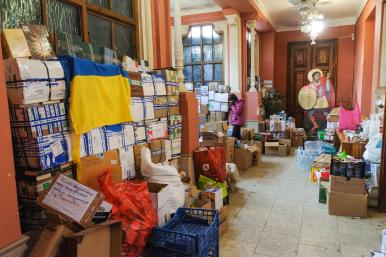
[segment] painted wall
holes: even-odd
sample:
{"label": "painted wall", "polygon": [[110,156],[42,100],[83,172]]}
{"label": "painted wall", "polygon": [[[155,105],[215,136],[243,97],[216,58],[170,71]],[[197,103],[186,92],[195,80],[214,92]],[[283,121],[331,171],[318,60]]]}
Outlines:
{"label": "painted wall", "polygon": [[16,190],[15,175],[13,155],[11,135],[7,95],[5,86],[3,60],[2,55],[0,50],[0,125],[0,143],[1,147],[0,156],[0,202],[3,207],[0,216],[0,249],[20,239],[21,234],[20,230],[19,217],[17,203]]}
{"label": "painted wall", "polygon": [[[355,25],[350,25],[348,26],[341,26],[326,28],[319,37],[319,40],[337,39],[337,86],[337,90],[336,97],[337,101],[344,101],[348,99],[352,100],[353,90],[354,52],[354,42],[351,35],[355,32]],[[272,60],[268,54],[264,55],[260,63],[260,72],[263,66],[269,67],[267,71],[264,71],[264,74],[273,74],[273,84],[282,96],[285,96],[287,83],[287,65],[288,61],[287,54],[287,47],[289,42],[296,42],[309,41],[309,37],[306,34],[299,31],[288,31],[284,32],[280,32],[276,33],[274,47],[274,62],[273,69],[270,68]]]}
{"label": "painted wall", "polygon": [[355,28],[355,37],[356,35],[355,46],[354,85],[353,90],[355,100],[357,100],[361,108],[363,115],[369,115],[373,109],[373,100],[375,96],[375,89],[379,86],[380,70],[380,63],[382,35],[382,23],[383,7],[382,0],[368,0],[366,5],[357,21]]}
{"label": "painted wall", "polygon": [[261,80],[273,80],[274,78],[274,61],[275,51],[275,33],[273,32],[269,32],[267,33],[259,33],[259,39],[260,43],[259,50],[260,54],[259,69],[259,73]]}

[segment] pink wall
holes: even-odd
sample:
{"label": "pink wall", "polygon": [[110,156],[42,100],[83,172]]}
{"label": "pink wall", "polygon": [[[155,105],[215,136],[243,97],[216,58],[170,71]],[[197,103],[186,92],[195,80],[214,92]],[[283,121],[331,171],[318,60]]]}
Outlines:
{"label": "pink wall", "polygon": [[356,38],[355,42],[354,79],[354,84],[353,88],[354,98],[359,103],[363,115],[370,115],[375,90],[379,84],[380,72],[381,41],[382,37],[382,27],[383,5],[383,0],[368,0],[368,1],[357,22],[355,28],[355,34]]}
{"label": "pink wall", "polygon": [[259,49],[260,58],[259,63],[259,74],[262,80],[273,80],[274,78],[274,67],[275,45],[275,33],[273,32],[269,32],[267,33],[259,33],[259,38],[260,42]]}
{"label": "pink wall", "polygon": [[[354,42],[352,39],[351,35],[355,30],[355,25],[350,25],[348,26],[341,26],[326,28],[319,37],[319,40],[337,39],[337,92],[336,97],[337,101],[344,101],[351,100],[353,93],[353,72],[354,68],[353,64],[354,58]],[[274,86],[282,96],[286,96],[287,78],[287,65],[288,61],[287,54],[287,47],[289,42],[296,42],[309,41],[308,35],[299,31],[288,31],[284,32],[280,32],[276,33],[275,42],[274,77]],[[262,66],[266,62],[270,63],[270,60],[266,61],[263,55]]]}

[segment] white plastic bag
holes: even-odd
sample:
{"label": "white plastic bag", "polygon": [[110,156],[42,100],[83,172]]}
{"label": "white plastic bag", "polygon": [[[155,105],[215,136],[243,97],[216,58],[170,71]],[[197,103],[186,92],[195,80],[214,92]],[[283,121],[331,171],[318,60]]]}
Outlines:
{"label": "white plastic bag", "polygon": [[366,146],[366,149],[363,155],[363,158],[368,161],[376,163],[380,163],[381,162],[382,148],[382,134],[380,133],[378,133],[371,138]]}
{"label": "white plastic bag", "polygon": [[237,168],[236,164],[232,163],[226,163],[226,168],[227,174],[231,181],[234,182],[238,180],[239,178],[239,172]]}
{"label": "white plastic bag", "polygon": [[164,184],[168,184],[170,188],[170,197],[171,213],[174,213],[179,208],[184,206],[185,196],[185,188],[181,180],[177,169],[170,165],[154,164],[151,159],[151,154],[149,148],[141,148],[141,172],[147,181],[154,183]]}
{"label": "white plastic bag", "polygon": [[380,122],[379,118],[377,114],[371,114],[370,119],[369,131],[368,135],[369,139],[370,139],[378,133],[379,133],[380,129]]}

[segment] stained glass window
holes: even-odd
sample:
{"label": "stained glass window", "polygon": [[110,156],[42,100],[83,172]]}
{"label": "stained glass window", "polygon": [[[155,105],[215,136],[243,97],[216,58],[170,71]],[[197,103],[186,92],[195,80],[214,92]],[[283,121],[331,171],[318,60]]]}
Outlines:
{"label": "stained glass window", "polygon": [[116,49],[120,55],[120,56],[125,55],[133,57],[136,57],[136,48],[135,33],[135,29],[133,26],[127,25],[129,26],[122,25],[118,23],[114,23],[114,27],[115,33],[114,31],[115,47]]}
{"label": "stained glass window", "polygon": [[107,0],[86,0],[86,2],[93,4],[98,5],[105,8],[109,8],[109,1]]}
{"label": "stained glass window", "polygon": [[2,29],[7,28],[16,28],[23,24],[42,24],[41,4],[41,0],[0,0],[0,20]]}
{"label": "stained glass window", "polygon": [[[111,0],[112,2],[112,10],[121,14],[132,18],[134,17],[133,12],[133,2],[130,0]],[[95,1],[97,0],[93,0]]]}
{"label": "stained glass window", "polygon": [[47,13],[48,19],[48,30],[52,32],[58,31],[76,35],[81,36],[80,21],[80,8],[76,6],[60,1],[56,0],[46,0]]}
{"label": "stained glass window", "polygon": [[93,14],[89,13],[88,17],[90,41],[94,44],[105,47],[112,48],[111,27],[111,22],[107,19],[97,16]]}
{"label": "stained glass window", "polygon": [[200,26],[192,26],[187,35],[183,37],[184,53],[184,69],[185,81],[199,83],[204,85],[212,81],[223,81],[223,35],[215,31],[213,25],[204,25]]}

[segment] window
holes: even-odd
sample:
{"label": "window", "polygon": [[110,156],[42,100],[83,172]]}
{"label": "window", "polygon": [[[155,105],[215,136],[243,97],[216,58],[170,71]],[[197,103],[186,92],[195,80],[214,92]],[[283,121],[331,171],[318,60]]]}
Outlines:
{"label": "window", "polygon": [[[16,0],[8,1],[0,0],[0,16],[1,28],[13,28],[25,23],[40,24],[46,24],[50,32],[58,31],[80,36],[87,42],[116,50],[120,56],[127,55],[133,58],[137,58],[138,54],[138,26],[136,9],[139,0],[35,0]],[[82,26],[82,24],[88,24],[88,26]],[[88,15],[81,15],[85,13]]]}
{"label": "window", "polygon": [[209,82],[216,81],[220,82],[223,81],[223,35],[215,31],[213,25],[204,25],[200,26],[192,26],[189,31],[187,36],[183,37],[184,53],[184,71],[185,81],[188,82],[201,83],[203,86]]}

